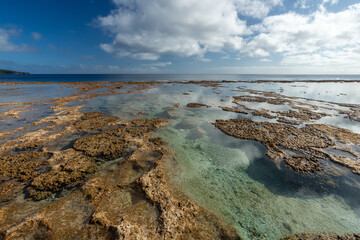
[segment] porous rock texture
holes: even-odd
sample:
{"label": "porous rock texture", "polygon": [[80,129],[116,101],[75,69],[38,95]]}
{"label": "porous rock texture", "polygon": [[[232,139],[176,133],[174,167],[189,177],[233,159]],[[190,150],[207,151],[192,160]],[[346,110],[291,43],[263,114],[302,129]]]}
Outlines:
{"label": "porous rock texture", "polygon": [[360,156],[354,151],[354,159],[347,157],[337,157],[325,151],[332,148],[346,150],[346,149],[338,146],[337,142],[345,144],[350,144],[358,146],[360,142],[360,135],[352,132],[348,130],[332,126],[321,124],[309,124],[301,128],[283,124],[266,122],[256,122],[247,118],[238,118],[240,119],[222,120],[216,120],[215,126],[228,135],[238,138],[259,141],[267,148],[267,155],[278,164],[283,160],[292,168],[296,171],[306,173],[316,171],[320,171],[321,167],[319,161],[324,159],[333,161],[351,169],[356,174],[360,174],[360,164],[356,159]]}

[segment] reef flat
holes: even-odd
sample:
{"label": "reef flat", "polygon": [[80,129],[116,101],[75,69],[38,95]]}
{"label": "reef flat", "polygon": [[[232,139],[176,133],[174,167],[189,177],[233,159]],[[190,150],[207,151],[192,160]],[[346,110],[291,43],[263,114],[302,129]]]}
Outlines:
{"label": "reef flat", "polygon": [[[333,239],[347,233],[345,239],[356,239],[357,235],[349,232],[360,232],[359,194],[360,182],[360,130],[358,126],[360,107],[355,100],[348,101],[347,94],[338,95],[340,100],[309,96],[304,92],[288,95],[284,92],[299,87],[289,86],[295,82],[202,81],[198,82],[66,82],[0,83],[0,208],[0,239],[40,238],[53,239],[278,239]],[[309,196],[328,209],[336,209],[328,217],[333,219],[326,225],[326,211],[318,224],[303,223],[296,206],[310,206]],[[261,215],[253,216],[258,210],[251,199],[254,194],[266,201],[265,193],[273,195],[266,204],[274,204],[274,197],[280,197],[289,208],[277,212],[269,209]],[[274,179],[259,187],[263,181],[251,168],[259,168]],[[303,84],[360,84],[356,81],[345,83],[339,81],[301,82]],[[231,208],[241,204],[246,210],[227,210],[228,203]],[[335,232],[338,234],[306,234],[300,232]],[[245,148],[237,145],[237,139],[242,139]],[[281,84],[278,90],[271,89],[274,84]],[[274,190],[278,186],[288,193]],[[262,168],[265,160],[269,170]],[[220,184],[224,190],[217,195]],[[263,84],[271,86],[265,92]],[[281,178],[281,184],[276,182],[275,178]],[[280,225],[273,218],[282,220]]]}

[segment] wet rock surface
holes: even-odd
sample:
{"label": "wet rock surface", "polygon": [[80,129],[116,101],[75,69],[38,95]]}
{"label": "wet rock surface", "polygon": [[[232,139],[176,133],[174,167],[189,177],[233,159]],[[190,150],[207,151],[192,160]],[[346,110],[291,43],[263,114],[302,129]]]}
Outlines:
{"label": "wet rock surface", "polygon": [[188,103],[186,106],[186,107],[193,108],[207,107],[211,107],[207,105],[206,104],[198,103]]}
{"label": "wet rock surface", "polygon": [[[80,98],[78,94],[67,98],[55,100],[54,114],[36,121],[33,125],[40,126],[44,123],[51,123],[42,128],[27,132],[2,144],[0,148],[0,162],[2,166],[0,173],[0,231],[1,239],[191,239],[240,239],[235,230],[216,216],[208,212],[190,200],[179,200],[173,196],[168,188],[164,172],[161,165],[164,157],[175,158],[161,138],[152,138],[150,133],[167,124],[168,120],[159,118],[125,121],[113,116],[106,116],[98,112],[82,113],[78,110],[83,106],[64,106]],[[63,136],[78,136],[71,144],[58,150],[47,149],[63,137]],[[99,83],[86,86],[81,84],[72,85],[83,94],[103,88]],[[152,85],[144,84],[139,86],[131,85],[132,92],[148,88]],[[3,132],[4,137],[22,131],[27,128],[20,128],[13,131]],[[84,97],[89,99],[100,94],[91,94]],[[122,87],[118,86],[109,90],[114,91]],[[180,105],[173,105],[174,110]]]}
{"label": "wet rock surface", "polygon": [[281,239],[282,240],[355,240],[360,239],[360,234],[350,234],[340,235],[336,234],[316,233],[299,233],[291,236],[287,236]]}
{"label": "wet rock surface", "polygon": [[246,114],[248,114],[247,111],[237,108],[223,107],[221,107],[222,110],[232,112]]}
{"label": "wet rock surface", "polygon": [[[324,149],[330,149],[336,146],[336,142],[349,143],[354,145],[358,145],[360,140],[360,135],[352,132],[348,130],[321,124],[309,124],[302,128],[298,128],[288,125],[266,122],[256,122],[250,119],[243,118],[228,120],[216,120],[215,126],[228,135],[238,138],[259,141],[267,148],[267,155],[272,159],[279,164],[283,159],[292,168],[296,171],[305,173],[308,172],[321,170],[319,160],[331,160],[349,168],[355,173],[359,173],[360,168],[356,159],[352,160],[348,158],[338,158],[334,161],[334,155],[325,152]],[[290,151],[295,151],[303,155],[294,155]]]}
{"label": "wet rock surface", "polygon": [[[2,168],[0,172],[0,239],[217,239],[240,239],[235,230],[216,216],[208,212],[188,198],[178,198],[166,181],[166,174],[162,165],[165,159],[174,159],[174,155],[161,138],[152,138],[150,133],[169,122],[163,118],[123,120],[115,116],[107,116],[99,112],[84,113],[80,111],[86,101],[101,96],[137,93],[165,83],[161,82],[135,83],[62,83],[67,87],[77,89],[77,93],[61,98],[24,102],[0,113],[0,123],[11,119],[22,120],[22,114],[31,110],[27,107],[42,105],[47,106],[54,112],[48,116],[41,117],[29,126],[25,125],[15,129],[0,132],[0,161]],[[298,128],[290,125],[298,125],[318,120],[329,115],[311,104],[299,105],[296,99],[269,92],[250,90],[246,92],[258,96],[243,96],[234,98],[234,102],[242,108],[221,107],[224,111],[228,111],[274,119],[285,124],[258,122],[250,120],[218,120],[215,125],[225,133],[234,137],[259,141],[268,149],[267,155],[280,165],[282,163],[300,174],[306,175],[317,174],[322,175],[324,161],[331,161],[344,166],[360,175],[359,154],[358,149],[360,142],[359,135],[347,130],[322,124],[310,124]],[[198,122],[189,119],[177,124],[175,128],[187,133],[186,139],[197,140],[206,135],[203,129],[198,126]],[[284,239],[358,239],[359,235],[351,234],[344,236],[333,234],[304,234],[285,237]],[[355,104],[338,104],[339,107],[349,108],[349,111],[330,108],[352,121],[358,121],[359,106]],[[293,110],[273,111],[249,106],[245,103],[264,103],[280,106],[289,105]],[[217,82],[204,81],[183,83],[215,88],[213,93],[220,94],[217,88],[227,81]],[[63,137],[68,136],[78,136],[70,143],[56,150],[48,149]],[[176,104],[166,111],[169,117],[176,116],[175,111],[181,104]],[[189,103],[187,107],[211,107],[200,103]],[[324,187],[334,184],[324,177]],[[336,150],[344,155],[334,153],[328,150]],[[11,103],[0,106],[12,106]],[[135,118],[144,117],[138,114]]]}
{"label": "wet rock surface", "polygon": [[[240,239],[235,231],[216,216],[209,213],[189,200],[177,200],[169,191],[161,164],[164,157],[174,157],[171,152],[160,138],[151,138],[149,132],[165,124],[167,120],[157,119],[148,120],[136,120],[126,123],[122,122],[121,129],[105,130],[115,136],[127,139],[131,144],[137,146],[133,152],[123,160],[119,159],[106,167],[102,171],[98,171],[93,158],[73,149],[69,149],[55,154],[47,161],[52,165],[53,171],[39,175],[31,182],[29,194],[36,200],[48,197],[53,191],[59,191],[65,187],[73,187],[79,183],[81,187],[61,199],[41,206],[33,214],[29,213],[25,218],[8,218],[10,212],[18,211],[15,203],[1,208],[4,223],[0,230],[5,239],[16,239],[31,236],[35,238],[40,236],[53,239],[89,238],[96,239],[189,239],[193,238],[200,239]],[[86,180],[82,180],[86,175],[91,173]]]}

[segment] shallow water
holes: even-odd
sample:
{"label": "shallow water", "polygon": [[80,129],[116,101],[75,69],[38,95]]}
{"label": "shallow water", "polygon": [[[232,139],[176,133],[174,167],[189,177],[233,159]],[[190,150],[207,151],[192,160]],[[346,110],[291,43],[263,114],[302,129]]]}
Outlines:
{"label": "shallow water", "polygon": [[157,135],[165,139],[176,152],[179,166],[174,173],[170,166],[168,170],[173,184],[202,205],[225,219],[238,230],[239,234],[246,239],[278,239],[285,235],[303,231],[318,232],[326,231],[342,233],[359,231],[360,217],[360,205],[359,182],[359,177],[355,176],[345,169],[339,169],[346,177],[340,179],[333,177],[323,179],[321,176],[307,179],[302,179],[285,166],[280,170],[264,154],[266,149],[260,144],[255,142],[236,139],[222,133],[207,122],[205,116],[194,116],[190,117],[185,115],[186,119],[196,119],[205,134],[195,139],[189,137],[196,128],[192,129],[177,128],[175,119],[170,126],[160,130]]}
{"label": "shallow water", "polygon": [[[170,125],[158,130],[154,135],[162,137],[176,153],[176,162],[166,162],[167,174],[171,185],[204,207],[220,216],[235,228],[244,239],[278,239],[283,236],[300,232],[336,232],[340,234],[360,231],[360,176],[355,175],[345,168],[330,162],[322,163],[325,173],[305,174],[296,173],[284,164],[278,166],[265,155],[266,151],[263,145],[257,142],[238,139],[226,135],[213,126],[216,119],[229,119],[241,117],[249,117],[257,121],[274,121],[262,117],[222,111],[219,106],[234,107],[233,96],[250,95],[240,91],[231,91],[240,86],[261,91],[272,91],[288,96],[347,103],[360,103],[360,98],[356,93],[360,86],[353,83],[342,83],[319,85],[314,83],[288,84],[252,84],[226,84],[216,89],[197,85],[175,84],[168,84],[131,94],[122,94],[98,97],[88,101],[81,112],[98,111],[128,120],[137,116],[141,118],[171,117]],[[311,122],[332,124],[360,133],[359,123],[345,119],[341,116],[332,116]],[[289,110],[289,105],[274,105],[266,103],[248,103],[253,108],[262,108],[275,111]],[[33,86],[45,99],[52,92],[60,92],[54,83],[50,88]],[[78,136],[64,136],[62,145],[56,144],[52,147],[61,149],[66,148],[68,142],[72,141]],[[189,108],[185,105],[191,102],[204,103],[211,107],[196,109]],[[28,95],[20,96],[16,93],[3,101],[20,102]],[[170,112],[165,111],[178,102],[181,106]],[[312,104],[324,107],[329,103],[311,101]],[[28,90],[29,97],[37,96]],[[46,109],[40,109],[46,117]],[[301,99],[305,104],[310,101]],[[183,95],[186,91],[190,95]],[[64,95],[69,94],[65,90]]]}

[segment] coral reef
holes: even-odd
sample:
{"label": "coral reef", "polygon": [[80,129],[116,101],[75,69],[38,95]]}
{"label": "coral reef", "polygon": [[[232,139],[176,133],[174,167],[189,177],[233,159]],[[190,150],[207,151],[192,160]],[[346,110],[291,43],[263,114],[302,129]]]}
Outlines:
{"label": "coral reef", "polygon": [[206,104],[198,103],[188,103],[186,106],[186,107],[193,108],[207,107],[211,107],[207,105]]}
{"label": "coral reef", "polygon": [[[39,210],[29,211],[23,216],[15,216],[10,213],[19,211],[19,207],[14,203],[0,209],[1,235],[4,239],[17,239],[26,237],[60,239],[82,238],[101,239],[240,239],[235,230],[226,224],[222,220],[198,206],[190,200],[179,200],[173,196],[168,188],[164,171],[161,164],[164,158],[174,158],[172,153],[160,138],[151,138],[150,132],[164,125],[168,121],[161,119],[139,119],[129,122],[123,122],[114,128],[79,138],[74,144],[74,149],[69,149],[54,153],[47,161],[51,167],[51,171],[35,176],[28,189],[28,193],[33,199],[38,200],[49,197],[52,193],[60,191],[65,188],[81,187],[57,201],[46,204],[40,202]],[[99,172],[93,156],[112,159],[118,157],[117,152],[113,145],[119,144],[111,138],[125,139],[133,149],[124,160],[116,160]],[[106,144],[103,150],[91,152],[96,140],[100,142],[98,146]],[[75,150],[77,145],[84,147],[83,150],[87,155]],[[2,185],[1,192],[8,192],[9,186]],[[96,114],[91,114],[92,117],[100,117]],[[121,145],[121,152],[126,148]],[[13,195],[10,191],[7,195]]]}
{"label": "coral reef", "polygon": [[[358,145],[360,141],[360,135],[352,132],[348,130],[321,124],[309,124],[302,128],[298,128],[288,125],[266,122],[256,122],[250,119],[243,118],[228,120],[216,120],[215,126],[225,133],[231,136],[243,139],[254,140],[261,142],[267,149],[267,155],[279,164],[283,159],[292,168],[296,171],[301,172],[321,171],[319,160],[326,159],[333,161],[351,169],[355,173],[359,174],[360,164],[355,160],[348,157],[338,158],[329,153],[326,153],[325,149],[329,149],[336,148],[338,142],[353,144]],[[293,154],[294,150],[299,154]]]}
{"label": "coral reef", "polygon": [[237,108],[223,107],[220,108],[224,111],[234,112],[237,113],[248,114],[247,111]]}
{"label": "coral reef", "polygon": [[333,233],[299,233],[294,235],[288,236],[281,238],[281,240],[355,240],[360,239],[360,234],[352,234],[340,235]]}

